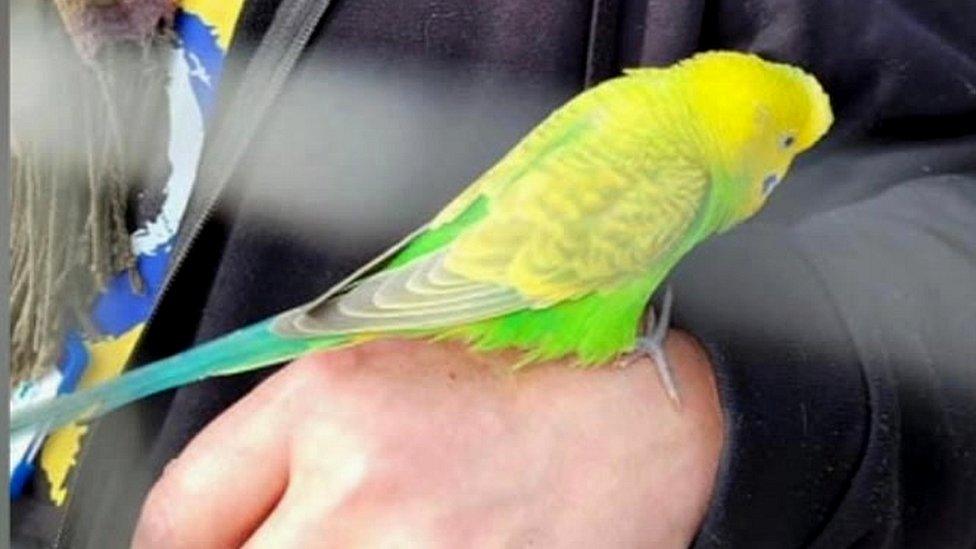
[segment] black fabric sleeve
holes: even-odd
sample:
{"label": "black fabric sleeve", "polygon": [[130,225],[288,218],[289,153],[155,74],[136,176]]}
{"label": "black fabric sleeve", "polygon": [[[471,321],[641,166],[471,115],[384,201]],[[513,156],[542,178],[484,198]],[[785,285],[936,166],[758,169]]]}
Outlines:
{"label": "black fabric sleeve", "polygon": [[[816,213],[795,224],[752,223],[703,245],[674,272],[678,326],[690,330],[708,350],[715,366],[726,418],[726,443],[710,510],[696,542],[697,547],[971,547],[976,545],[976,251],[976,171],[909,179],[862,200]],[[814,167],[805,179],[817,180],[818,169]]]}

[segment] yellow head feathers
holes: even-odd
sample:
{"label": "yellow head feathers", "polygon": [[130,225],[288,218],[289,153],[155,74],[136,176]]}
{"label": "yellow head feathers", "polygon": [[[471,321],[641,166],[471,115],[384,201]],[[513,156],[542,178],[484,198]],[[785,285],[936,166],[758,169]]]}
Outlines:
{"label": "yellow head feathers", "polygon": [[[832,123],[833,117],[828,97],[817,80],[813,76],[794,66],[767,61],[755,55],[728,51],[717,51],[698,54],[678,64],[676,73],[682,74],[696,108],[715,124],[739,123],[747,127],[756,127],[748,117],[736,116],[732,109],[759,111],[760,122],[769,122],[779,129],[792,132],[797,153],[807,149],[823,136]],[[760,120],[764,116],[770,116],[771,120]]]}
{"label": "yellow head feathers", "polygon": [[719,51],[697,54],[671,68],[629,71],[629,74],[664,77],[679,90],[677,96],[688,105],[690,112],[697,122],[697,132],[702,142],[702,152],[718,180],[736,187],[728,190],[738,196],[734,217],[740,220],[755,214],[775,186],[782,180],[795,156],[813,145],[826,133],[833,121],[829,98],[815,78],[797,67],[764,60],[756,55],[736,52]]}

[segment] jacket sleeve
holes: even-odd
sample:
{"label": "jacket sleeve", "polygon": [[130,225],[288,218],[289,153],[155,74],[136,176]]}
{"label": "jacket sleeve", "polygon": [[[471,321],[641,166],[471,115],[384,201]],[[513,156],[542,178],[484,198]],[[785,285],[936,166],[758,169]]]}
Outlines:
{"label": "jacket sleeve", "polygon": [[969,167],[957,165],[945,148],[904,146],[902,152],[837,156],[811,164],[799,178],[806,188],[820,186],[821,195],[840,188],[856,195],[865,178],[875,179],[900,158],[924,173],[887,182],[875,193],[815,211],[792,223],[776,222],[777,215],[809,197],[799,188],[767,216],[700,247],[674,274],[678,325],[693,333],[708,350],[715,365],[726,419],[726,444],[711,507],[697,539],[697,547],[899,547],[972,547],[976,542],[976,352],[976,162],[976,140],[969,139],[956,159],[970,158]]}

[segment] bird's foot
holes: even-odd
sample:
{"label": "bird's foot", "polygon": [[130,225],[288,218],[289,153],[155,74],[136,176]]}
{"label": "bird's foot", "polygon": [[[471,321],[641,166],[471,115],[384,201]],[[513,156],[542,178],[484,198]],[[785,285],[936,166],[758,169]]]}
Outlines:
{"label": "bird's foot", "polygon": [[680,407],[680,397],[674,373],[664,349],[664,343],[669,325],[673,297],[671,288],[667,287],[664,294],[659,314],[655,315],[653,308],[649,305],[643,323],[643,335],[638,337],[635,348],[625,359],[625,366],[643,358],[649,358],[654,364],[664,389],[669,398],[676,407]]}

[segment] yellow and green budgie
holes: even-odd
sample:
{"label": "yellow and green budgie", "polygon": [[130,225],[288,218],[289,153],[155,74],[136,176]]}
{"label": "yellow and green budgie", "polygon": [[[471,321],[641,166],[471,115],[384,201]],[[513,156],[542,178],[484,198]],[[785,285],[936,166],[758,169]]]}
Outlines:
{"label": "yellow and green budgie", "polygon": [[640,336],[641,319],[650,298],[680,258],[709,236],[725,231],[755,214],[787,171],[794,157],[821,139],[833,121],[828,97],[814,78],[798,68],[735,52],[706,52],[666,68],[635,68],[580,94],[554,112],[424,226],[312,302],[177,355],[134,370],[111,382],[18,411],[11,418],[12,435],[24,429],[50,430],[76,419],[89,419],[148,395],[208,377],[245,371],[291,359],[314,350],[345,346],[383,337],[459,338],[479,350],[515,348],[525,351],[524,363],[573,355],[580,366],[600,365],[632,351],[653,351],[661,367],[660,341]]}

